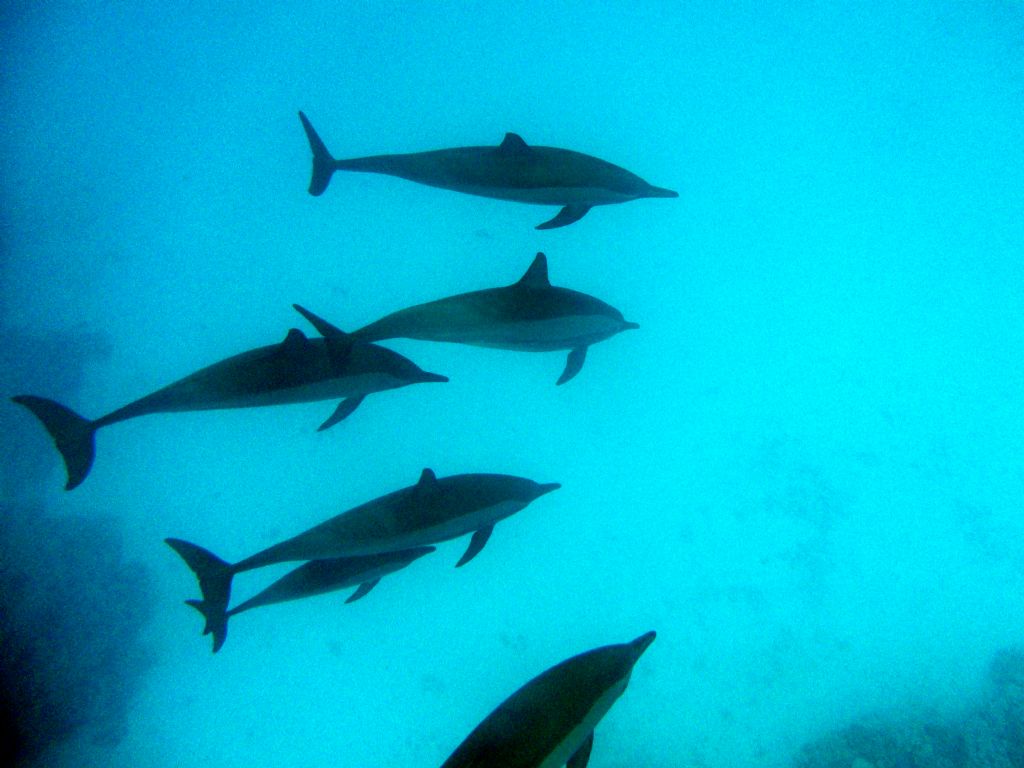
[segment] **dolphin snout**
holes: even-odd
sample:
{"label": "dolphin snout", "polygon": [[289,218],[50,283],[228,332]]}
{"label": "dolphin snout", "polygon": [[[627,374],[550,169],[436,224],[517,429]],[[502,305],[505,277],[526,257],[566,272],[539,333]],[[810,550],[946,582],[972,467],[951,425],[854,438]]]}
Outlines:
{"label": "dolphin snout", "polygon": [[636,653],[637,659],[652,644],[656,637],[656,631],[650,631],[637,638],[630,643]]}
{"label": "dolphin snout", "polygon": [[560,483],[549,483],[545,484],[538,484],[539,492],[538,497],[546,494],[558,489],[562,487]]}
{"label": "dolphin snout", "polygon": [[675,191],[663,188],[655,187],[651,187],[647,192],[646,196],[654,198],[679,198],[679,193]]}
{"label": "dolphin snout", "polygon": [[640,325],[637,323],[627,321],[623,321],[622,330],[628,330],[639,329]]}
{"label": "dolphin snout", "polygon": [[437,383],[445,383],[449,382],[449,378],[445,376],[425,371],[421,371],[417,382],[426,383],[434,382]]}

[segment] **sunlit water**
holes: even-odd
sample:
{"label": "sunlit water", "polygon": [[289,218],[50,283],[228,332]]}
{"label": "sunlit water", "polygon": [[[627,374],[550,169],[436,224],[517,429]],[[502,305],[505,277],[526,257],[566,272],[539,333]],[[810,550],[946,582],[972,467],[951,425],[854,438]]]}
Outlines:
{"label": "sunlit water", "polygon": [[[350,330],[409,304],[516,281],[539,250],[548,254],[552,282],[603,298],[642,327],[594,346],[579,377],[556,388],[564,353],[527,354],[408,341],[388,345],[452,380],[370,396],[343,425],[315,433],[336,403],[148,417],[102,430],[94,469],[82,487],[65,494],[63,467],[37,422],[12,403],[2,407],[5,506],[33,511],[8,514],[8,568],[63,574],[46,592],[62,622],[34,618],[23,632],[61,653],[60,684],[104,690],[119,714],[74,730],[43,755],[42,764],[86,766],[437,766],[502,698],[548,666],[583,650],[658,630],[626,693],[598,729],[590,767],[786,766],[804,743],[868,713],[933,712],[954,719],[976,699],[991,656],[1024,634],[1023,520],[1024,178],[1024,11],[1018,3],[689,3],[385,5],[381,3],[222,4],[217,12],[180,4],[19,3],[1,10],[0,275],[4,394],[39,393],[95,418],[197,368],[308,326],[289,306],[297,301]],[[482,555],[456,571],[466,540],[448,543],[348,606],[343,592],[241,614],[216,657],[184,599],[197,596],[195,579],[161,539],[178,535],[234,561],[359,503],[414,482],[424,466],[443,474],[501,471],[563,486],[497,527]],[[309,152],[296,112],[304,109],[338,157],[498,143],[508,130],[532,143],[576,149],[621,165],[681,196],[600,207],[564,230],[534,231],[556,210],[465,196],[380,176],[339,173],[321,198],[307,196]],[[139,592],[106,664],[74,664],[92,649],[59,637],[61,627],[81,629],[82,594],[125,602]],[[67,534],[74,557],[53,555],[59,520],[109,520],[129,575],[107,587],[110,537]],[[239,575],[234,595],[246,598],[284,569]]]}

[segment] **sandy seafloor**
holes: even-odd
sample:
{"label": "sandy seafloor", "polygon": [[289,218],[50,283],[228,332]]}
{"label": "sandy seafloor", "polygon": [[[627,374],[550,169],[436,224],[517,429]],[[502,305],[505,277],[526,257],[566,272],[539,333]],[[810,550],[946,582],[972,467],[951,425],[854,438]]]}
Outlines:
{"label": "sandy seafloor", "polygon": [[[28,526],[2,555],[6,568],[28,573],[15,599],[47,604],[46,618],[19,629],[39,647],[36,672],[64,699],[102,691],[105,717],[83,704],[83,722],[43,753],[38,764],[57,766],[438,766],[489,709],[533,675],[576,652],[658,630],[625,695],[599,727],[590,768],[787,766],[803,744],[868,713],[927,712],[954,720],[977,699],[994,652],[1024,643],[1024,268],[1024,9],[1019,2],[723,3],[291,3],[262,8],[247,4],[15,2],[0,9],[0,319],[4,336],[3,395],[34,392],[96,417],[197,368],[305,326],[289,305],[298,301],[349,330],[406,305],[517,280],[538,250],[548,253],[552,282],[604,298],[642,328],[594,346],[578,379],[555,388],[565,357],[403,341],[390,346],[452,381],[372,395],[344,425],[314,433],[335,404],[147,417],[101,431],[93,474],[70,494],[57,455],[36,422],[15,404],[0,405],[5,525]],[[161,539],[179,535],[235,560],[358,503],[414,482],[426,465],[439,473],[504,472],[564,486],[499,526],[483,553],[465,569],[452,568],[467,542],[450,542],[350,606],[342,593],[240,615],[216,657],[183,599],[197,595],[194,578]],[[534,231],[555,210],[466,196],[381,176],[339,174],[321,199],[306,195],[310,159],[296,111],[305,110],[338,157],[496,143],[510,130],[532,143],[576,149],[620,164],[681,197],[598,208],[565,230]],[[108,521],[122,578],[90,564],[111,559],[72,527],[56,551],[54,533],[84,518]],[[132,618],[87,630],[91,601],[117,612],[135,595]],[[239,576],[234,594],[247,597],[281,569]]]}

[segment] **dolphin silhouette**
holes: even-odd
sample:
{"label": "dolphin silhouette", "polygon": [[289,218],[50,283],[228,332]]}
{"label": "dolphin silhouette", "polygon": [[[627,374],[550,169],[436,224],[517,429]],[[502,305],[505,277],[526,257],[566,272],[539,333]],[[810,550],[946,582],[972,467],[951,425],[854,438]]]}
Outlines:
{"label": "dolphin silhouette", "polygon": [[556,383],[560,386],[575,377],[583,366],[589,346],[625,330],[638,328],[638,324],[626,321],[618,310],[589,295],[549,284],[546,255],[539,253],[520,281],[508,286],[465,293],[418,305],[393,313],[352,333],[353,337],[366,341],[400,338],[453,342],[479,346],[525,351],[570,350],[564,371]]}
{"label": "dolphin silhouette", "polygon": [[475,768],[480,765],[505,768],[559,768],[567,763],[570,768],[586,768],[592,748],[594,728],[626,688],[635,663],[655,639],[656,633],[651,631],[628,643],[601,647],[575,656],[551,668],[528,682],[508,698],[480,723],[443,764],[441,768]]}
{"label": "dolphin silhouette", "polygon": [[526,478],[497,474],[464,474],[439,478],[427,467],[415,485],[395,491],[351,509],[297,535],[231,565],[202,547],[181,539],[168,538],[164,541],[179,554],[196,576],[208,611],[215,617],[228,610],[232,578],[238,573],[281,562],[375,555],[434,544],[472,533],[471,541],[456,567],[464,566],[482,550],[497,523],[519,511],[541,496],[559,488],[559,483],[539,484]]}
{"label": "dolphin silhouette", "polygon": [[213,634],[213,653],[217,652],[224,644],[227,634],[227,621],[231,617],[254,608],[324,594],[351,586],[359,586],[345,602],[350,603],[360,599],[370,592],[384,576],[404,568],[421,557],[435,551],[435,547],[420,547],[412,549],[365,556],[334,558],[310,561],[289,572],[253,597],[226,611],[218,611],[203,600],[187,600],[186,604],[196,608],[205,618],[204,634]]}
{"label": "dolphin silhouette", "polygon": [[277,405],[345,398],[319,429],[327,429],[350,415],[368,394],[417,383],[449,381],[446,377],[423,371],[410,360],[382,346],[357,342],[334,326],[300,306],[293,305],[323,336],[309,340],[299,329],[291,329],[282,343],[249,350],[204,368],[95,420],[87,419],[55,401],[31,395],[14,396],[12,401],[28,408],[48,431],[61,455],[67,471],[67,491],[77,487],[90,472],[95,452],[95,432],[102,427],[146,414]]}
{"label": "dolphin silhouette", "polygon": [[566,226],[580,219],[594,206],[625,202],[642,198],[677,198],[678,192],[653,186],[629,171],[603,160],[571,150],[529,145],[517,134],[507,133],[499,146],[454,148],[407,154],[380,155],[350,159],[334,159],[304,113],[300,111],[299,115],[313,154],[313,165],[309,193],[317,197],[325,191],[334,172],[340,170],[368,172],[396,176],[426,185],[482,196],[526,203],[563,206],[558,214],[535,228],[548,229]]}

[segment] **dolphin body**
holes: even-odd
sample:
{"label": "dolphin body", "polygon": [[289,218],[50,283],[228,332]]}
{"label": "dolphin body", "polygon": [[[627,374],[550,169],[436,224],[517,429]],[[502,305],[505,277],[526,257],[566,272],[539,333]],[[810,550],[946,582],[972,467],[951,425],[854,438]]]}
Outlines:
{"label": "dolphin body", "polygon": [[299,329],[291,329],[282,343],[253,349],[213,364],[95,420],[89,420],[53,400],[29,395],[14,396],[11,400],[29,409],[49,432],[63,458],[67,472],[66,490],[76,488],[88,475],[95,456],[95,432],[102,427],[146,414],[276,405],[345,398],[319,429],[327,429],[350,415],[366,395],[415,383],[448,381],[447,377],[423,371],[407,358],[378,345],[356,342],[352,337],[302,307],[294,306],[323,336],[309,339]]}
{"label": "dolphin body", "polygon": [[575,656],[553,667],[531,680],[508,698],[479,724],[445,762],[441,768],[475,768],[479,766],[500,766],[504,768],[586,768],[592,748],[594,728],[626,688],[634,665],[657,636],[653,630],[628,643],[605,646]]}
{"label": "dolphin body", "polygon": [[570,289],[552,286],[549,281],[546,256],[540,252],[522,278],[512,285],[466,293],[411,307],[391,314],[352,333],[355,338],[366,341],[401,338],[462,343],[471,345],[522,351],[542,351],[570,350],[565,368],[556,384],[561,385],[575,377],[583,366],[589,346],[625,330],[640,328],[636,323],[625,321],[621,312],[596,298]]}
{"label": "dolphin body", "polygon": [[[472,532],[472,539],[456,567],[465,565],[482,550],[497,523],[524,508],[537,498],[561,487],[559,483],[539,484],[526,478],[497,474],[464,474],[439,478],[427,467],[415,485],[392,492],[354,508],[234,564],[227,563],[206,549],[184,540],[173,538],[164,539],[197,576],[206,608],[203,615],[219,616],[228,610],[232,578],[238,573],[281,562],[376,555],[435,544]],[[208,623],[206,632],[214,630]]]}
{"label": "dolphin body", "polygon": [[677,198],[678,192],[653,186],[629,171],[603,160],[571,150],[529,145],[517,134],[507,133],[499,146],[456,148],[406,154],[381,155],[349,159],[334,159],[304,113],[300,111],[299,115],[313,154],[313,165],[309,193],[317,197],[325,191],[334,172],[340,170],[368,172],[396,176],[426,185],[487,197],[526,203],[563,206],[558,214],[535,228],[548,229],[566,226],[580,219],[594,206],[625,202],[642,198]]}
{"label": "dolphin body", "polygon": [[251,598],[229,610],[218,613],[203,600],[187,600],[187,604],[197,609],[207,619],[204,634],[213,634],[213,653],[217,652],[223,645],[227,635],[227,621],[230,617],[254,608],[324,594],[351,586],[359,586],[345,602],[350,603],[362,598],[374,588],[382,577],[406,567],[419,558],[435,551],[435,547],[419,547],[412,549],[374,555],[313,560],[291,571]]}

